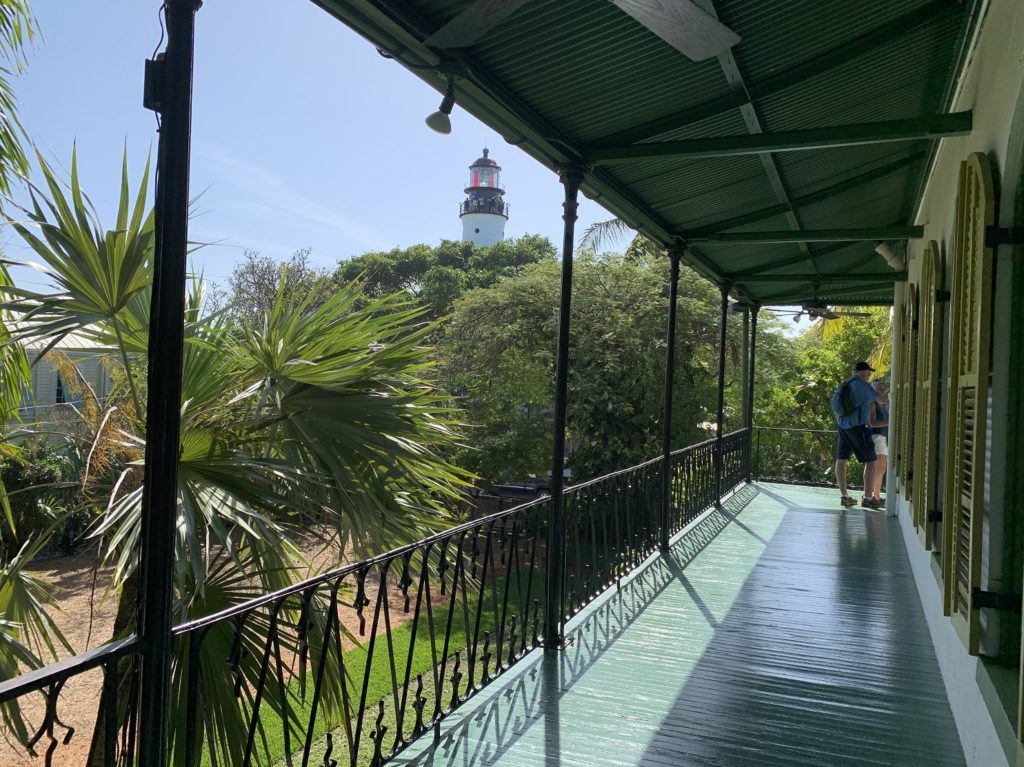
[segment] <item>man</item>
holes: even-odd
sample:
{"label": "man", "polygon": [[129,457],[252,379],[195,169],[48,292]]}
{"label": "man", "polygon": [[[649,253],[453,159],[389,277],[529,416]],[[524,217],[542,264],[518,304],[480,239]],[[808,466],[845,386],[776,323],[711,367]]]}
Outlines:
{"label": "man", "polygon": [[[853,366],[851,376],[844,385],[848,386],[848,414],[836,415],[838,430],[835,472],[841,495],[840,503],[844,508],[856,506],[856,500],[849,496],[847,490],[847,464],[852,454],[863,464],[865,494],[861,501],[861,506],[874,509],[883,508],[883,502],[873,500],[870,495],[874,482],[875,464],[877,457],[869,424],[872,404],[876,398],[876,390],[867,382],[874,370],[866,361],[859,361]],[[838,413],[843,411],[834,409]]]}

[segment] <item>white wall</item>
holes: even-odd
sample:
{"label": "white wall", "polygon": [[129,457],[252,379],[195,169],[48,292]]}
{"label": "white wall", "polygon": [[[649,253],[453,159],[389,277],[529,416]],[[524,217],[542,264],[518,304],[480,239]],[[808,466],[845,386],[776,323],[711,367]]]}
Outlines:
{"label": "white wall", "polygon": [[505,217],[496,214],[474,213],[461,215],[463,227],[462,241],[471,241],[480,246],[492,245],[503,240],[506,221]]}

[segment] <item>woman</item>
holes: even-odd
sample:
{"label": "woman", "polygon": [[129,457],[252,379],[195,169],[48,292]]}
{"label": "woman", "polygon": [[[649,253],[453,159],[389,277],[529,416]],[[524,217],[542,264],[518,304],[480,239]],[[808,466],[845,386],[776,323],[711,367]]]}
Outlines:
{"label": "woman", "polygon": [[889,393],[885,380],[877,379],[871,383],[876,392],[876,400],[870,405],[869,424],[877,458],[875,465],[872,488],[865,488],[865,496],[870,498],[881,506],[882,502],[881,489],[886,470],[888,450]]}

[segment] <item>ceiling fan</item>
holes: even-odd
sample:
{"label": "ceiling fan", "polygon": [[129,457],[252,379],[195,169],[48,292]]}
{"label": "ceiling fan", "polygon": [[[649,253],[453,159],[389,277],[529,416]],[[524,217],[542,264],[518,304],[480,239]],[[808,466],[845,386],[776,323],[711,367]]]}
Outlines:
{"label": "ceiling fan", "polygon": [[[608,0],[664,41],[694,61],[700,61],[722,54],[741,40],[739,36],[691,0]],[[470,47],[486,37],[489,32],[531,0],[477,0],[428,37],[424,44],[437,49],[450,49]]]}
{"label": "ceiling fan", "polygon": [[774,314],[788,314],[793,316],[793,321],[798,322],[803,315],[812,320],[831,320],[843,317],[871,317],[870,312],[857,311],[835,310],[821,302],[806,303],[798,310],[787,308],[770,308]]}

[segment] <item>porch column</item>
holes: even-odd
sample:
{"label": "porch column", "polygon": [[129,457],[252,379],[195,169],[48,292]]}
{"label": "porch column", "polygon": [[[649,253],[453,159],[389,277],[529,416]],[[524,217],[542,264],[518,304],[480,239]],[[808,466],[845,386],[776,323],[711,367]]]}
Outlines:
{"label": "porch column", "polygon": [[150,313],[145,464],[141,530],[139,632],[144,642],[140,691],[139,764],[163,767],[167,762],[170,665],[172,647],[171,628],[172,577],[176,516],[176,487],[180,426],[179,419],[182,375],[189,187],[191,108],[195,14],[201,5],[201,0],[164,0],[167,42],[163,60],[147,66],[147,104],[161,115],[156,179],[154,277]]}
{"label": "porch column", "polygon": [[716,439],[714,455],[715,507],[721,509],[723,456],[724,396],[724,382],[726,357],[725,352],[727,328],[729,287],[729,283],[723,283],[719,286],[721,295],[718,382],[718,390],[716,424]]}
{"label": "porch column", "polygon": [[664,399],[662,454],[662,502],[660,528],[660,546],[662,551],[669,551],[671,495],[672,488],[671,445],[675,338],[679,271],[681,252],[677,249],[670,249],[668,253],[670,260],[669,306],[667,325],[666,359]]}
{"label": "porch column", "polygon": [[736,303],[733,308],[742,313],[740,363],[741,367],[740,375],[741,385],[741,420],[742,428],[749,428],[749,417],[747,408],[748,402],[748,391],[750,368],[750,311],[748,306]]}
{"label": "porch column", "polygon": [[745,417],[744,426],[750,430],[749,439],[747,445],[746,465],[748,482],[753,480],[753,468],[752,453],[754,441],[753,428],[753,416],[755,381],[757,337],[757,322],[759,306],[754,305],[749,308],[750,324],[750,347],[749,354],[748,379],[746,391],[747,401],[745,405]]}
{"label": "porch column", "polygon": [[575,166],[565,166],[559,170],[559,178],[564,187],[562,266],[556,368],[553,453],[547,538],[544,645],[546,650],[559,649],[563,643],[562,623],[564,590],[565,514],[563,492],[569,337],[574,239],[574,228],[577,217],[579,189],[584,176],[582,168]]}

